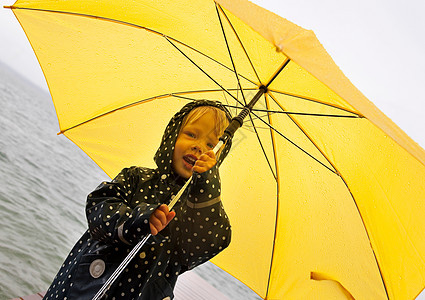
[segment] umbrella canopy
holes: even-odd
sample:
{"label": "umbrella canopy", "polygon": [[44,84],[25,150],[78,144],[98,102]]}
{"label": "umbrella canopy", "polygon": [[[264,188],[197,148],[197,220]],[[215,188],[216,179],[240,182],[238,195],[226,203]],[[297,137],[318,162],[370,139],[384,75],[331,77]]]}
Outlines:
{"label": "umbrella canopy", "polygon": [[114,176],[124,167],[132,165],[152,166],[154,153],[169,118],[188,101],[200,99],[220,100],[235,114],[262,88],[265,92],[235,136],[233,149],[221,168],[223,204],[231,220],[233,233],[231,246],[212,261],[246,284],[264,299],[353,299],[414,299],[425,286],[425,183],[425,152],[358,91],[340,71],[311,31],[306,30],[245,0],[139,1],[41,1],[17,1],[12,8],[28,37],[44,72],[56,109],[61,132],[81,148],[110,176]]}

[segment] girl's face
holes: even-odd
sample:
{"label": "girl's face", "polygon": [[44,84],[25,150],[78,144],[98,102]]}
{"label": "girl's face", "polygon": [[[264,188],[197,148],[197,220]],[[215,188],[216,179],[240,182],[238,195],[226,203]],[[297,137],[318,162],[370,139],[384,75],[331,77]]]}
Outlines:
{"label": "girl's face", "polygon": [[218,138],[215,134],[214,130],[216,125],[214,115],[212,112],[208,112],[193,122],[190,121],[181,129],[176,141],[172,159],[172,166],[175,172],[180,176],[187,179],[192,175],[192,168],[198,158],[204,153],[213,149],[218,142]]}

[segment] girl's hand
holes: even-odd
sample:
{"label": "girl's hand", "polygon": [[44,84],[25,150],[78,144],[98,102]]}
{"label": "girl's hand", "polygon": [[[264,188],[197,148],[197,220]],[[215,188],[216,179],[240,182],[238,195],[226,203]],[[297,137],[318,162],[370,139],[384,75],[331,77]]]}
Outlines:
{"label": "girl's hand", "polygon": [[149,222],[151,233],[152,235],[156,235],[167,226],[170,221],[174,218],[175,214],[174,210],[170,212],[167,205],[163,204],[162,205],[158,207],[150,217]]}
{"label": "girl's hand", "polygon": [[203,173],[211,169],[216,163],[216,159],[213,149],[202,154],[196,162],[192,169],[195,172],[199,173]]}

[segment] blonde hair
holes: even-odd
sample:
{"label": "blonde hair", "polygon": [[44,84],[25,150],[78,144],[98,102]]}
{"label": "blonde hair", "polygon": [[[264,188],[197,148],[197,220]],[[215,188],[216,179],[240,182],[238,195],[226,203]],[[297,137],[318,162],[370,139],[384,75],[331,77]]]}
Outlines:
{"label": "blonde hair", "polygon": [[194,122],[200,118],[207,113],[212,112],[214,117],[215,123],[214,132],[217,138],[221,137],[224,131],[229,124],[229,120],[228,120],[224,111],[216,107],[212,106],[199,106],[190,111],[187,115],[183,118],[181,128],[180,126],[180,131],[190,122]]}

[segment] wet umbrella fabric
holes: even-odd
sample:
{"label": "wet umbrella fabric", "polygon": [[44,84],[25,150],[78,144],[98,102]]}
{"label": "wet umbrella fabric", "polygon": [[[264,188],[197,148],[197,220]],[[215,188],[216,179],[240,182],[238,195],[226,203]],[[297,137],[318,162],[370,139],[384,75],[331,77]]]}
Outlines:
{"label": "wet umbrella fabric", "polygon": [[221,167],[223,203],[232,223],[233,235],[231,245],[213,261],[266,299],[302,299],[312,295],[317,299],[347,298],[364,299],[413,299],[425,286],[424,194],[425,152],[358,91],[341,72],[312,33],[244,0],[173,1],[17,1],[13,10],[23,27],[41,64],[57,111],[61,132],[81,148],[112,177],[125,165],[149,165],[152,160],[152,141],[159,140],[166,121],[187,101],[203,99],[220,100],[236,115],[262,85],[267,90],[235,136],[233,149]]}

